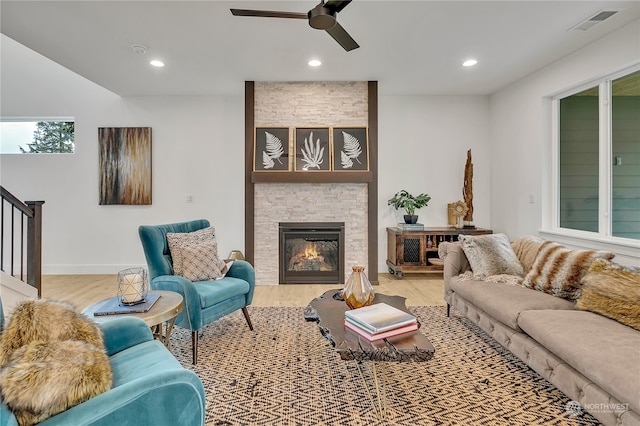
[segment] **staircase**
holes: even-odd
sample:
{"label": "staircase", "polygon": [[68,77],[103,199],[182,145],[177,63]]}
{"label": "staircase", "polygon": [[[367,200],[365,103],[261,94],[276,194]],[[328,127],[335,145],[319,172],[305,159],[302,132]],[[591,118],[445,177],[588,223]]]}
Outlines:
{"label": "staircase", "polygon": [[41,294],[42,268],[42,206],[45,201],[21,201],[2,186],[0,186],[0,195],[1,199],[0,210],[0,294],[6,311],[18,301],[25,298],[39,298]]}

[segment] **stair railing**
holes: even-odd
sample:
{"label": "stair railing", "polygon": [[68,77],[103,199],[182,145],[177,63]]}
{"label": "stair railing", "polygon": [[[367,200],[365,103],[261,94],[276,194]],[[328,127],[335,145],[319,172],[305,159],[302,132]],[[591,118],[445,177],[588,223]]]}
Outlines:
{"label": "stair railing", "polygon": [[0,270],[36,288],[39,296],[41,296],[42,268],[42,206],[45,201],[21,201],[2,186],[0,186],[1,203],[0,208]]}

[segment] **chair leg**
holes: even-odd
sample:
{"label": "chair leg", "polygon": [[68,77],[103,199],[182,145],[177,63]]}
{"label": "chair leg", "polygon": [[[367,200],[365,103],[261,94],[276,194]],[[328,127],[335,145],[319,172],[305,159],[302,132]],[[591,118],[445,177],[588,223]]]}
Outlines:
{"label": "chair leg", "polygon": [[251,321],[249,315],[248,311],[246,307],[244,307],[243,306],[242,311],[249,327],[252,332],[253,330],[253,326]]}
{"label": "chair leg", "polygon": [[447,317],[451,316],[450,315],[450,306],[447,302]]}
{"label": "chair leg", "polygon": [[198,342],[199,338],[198,335],[198,331],[192,331],[192,349],[193,365],[196,365],[197,361],[198,351]]}

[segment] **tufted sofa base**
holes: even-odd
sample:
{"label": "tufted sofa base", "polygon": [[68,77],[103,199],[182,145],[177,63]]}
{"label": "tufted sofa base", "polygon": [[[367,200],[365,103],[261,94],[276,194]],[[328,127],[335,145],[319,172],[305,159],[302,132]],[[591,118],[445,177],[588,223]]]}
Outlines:
{"label": "tufted sofa base", "polygon": [[[567,396],[578,403],[605,425],[621,425],[625,426],[640,425],[640,416],[612,396],[595,383],[584,376],[562,360],[557,357],[543,346],[523,332],[515,330],[501,323],[468,301],[451,292],[446,297],[447,303],[487,333],[499,343],[510,351],[535,371],[555,386]],[[602,401],[607,401],[607,407],[602,407]]]}

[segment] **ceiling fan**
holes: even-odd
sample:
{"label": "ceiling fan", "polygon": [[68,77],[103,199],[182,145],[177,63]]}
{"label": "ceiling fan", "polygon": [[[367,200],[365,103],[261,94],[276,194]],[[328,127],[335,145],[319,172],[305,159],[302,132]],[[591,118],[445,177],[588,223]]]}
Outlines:
{"label": "ceiling fan", "polygon": [[310,26],[316,29],[324,30],[336,40],[346,51],[350,51],[359,47],[357,43],[337,21],[337,13],[344,9],[352,0],[330,0],[326,1],[322,0],[319,4],[306,13],[290,12],[270,11],[239,9],[229,9],[234,16],[268,17],[273,18],[307,19]]}

